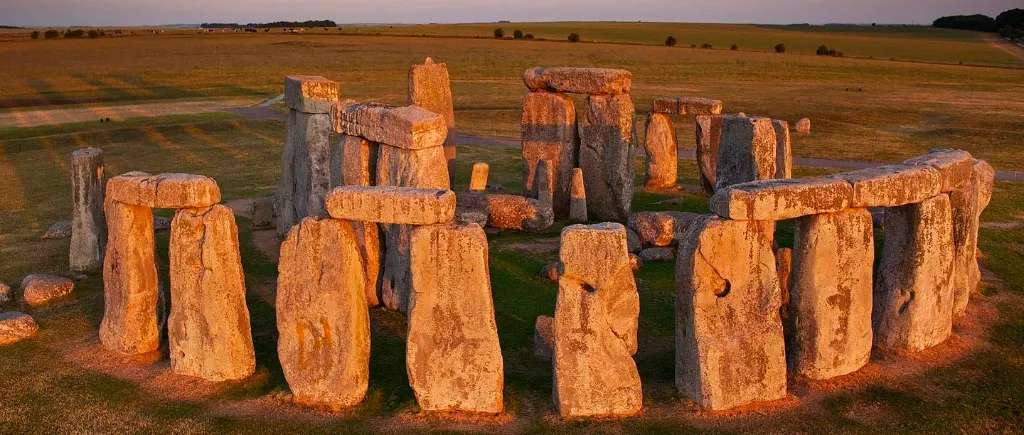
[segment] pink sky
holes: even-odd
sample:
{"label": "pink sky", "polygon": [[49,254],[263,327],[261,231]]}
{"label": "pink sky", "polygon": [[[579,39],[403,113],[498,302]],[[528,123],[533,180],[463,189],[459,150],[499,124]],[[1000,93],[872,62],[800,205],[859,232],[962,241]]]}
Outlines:
{"label": "pink sky", "polygon": [[283,20],[332,19],[339,23],[369,23],[483,22],[502,20],[526,21],[586,20],[777,23],[902,23],[927,24],[942,15],[983,13],[993,16],[1006,9],[1024,6],[1020,0],[719,0],[694,1],[690,0],[555,0],[533,1],[482,0],[117,0],[0,0],[0,24],[30,26],[61,25],[142,25],[209,22],[261,22]]}

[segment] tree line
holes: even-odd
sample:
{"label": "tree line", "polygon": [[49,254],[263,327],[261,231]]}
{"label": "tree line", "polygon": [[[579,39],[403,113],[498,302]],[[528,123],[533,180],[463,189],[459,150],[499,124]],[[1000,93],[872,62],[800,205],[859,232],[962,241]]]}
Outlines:
{"label": "tree line", "polygon": [[267,28],[290,27],[337,27],[336,23],[331,20],[308,20],[306,21],[278,21],[266,23],[249,23],[244,25],[237,23],[202,23],[199,28],[208,29],[239,28]]}
{"label": "tree line", "polygon": [[933,27],[990,32],[997,32],[1005,37],[1013,39],[1024,38],[1024,9],[1016,9],[1006,10],[994,18],[982,14],[966,15],[958,15],[942,17],[934,21]]}

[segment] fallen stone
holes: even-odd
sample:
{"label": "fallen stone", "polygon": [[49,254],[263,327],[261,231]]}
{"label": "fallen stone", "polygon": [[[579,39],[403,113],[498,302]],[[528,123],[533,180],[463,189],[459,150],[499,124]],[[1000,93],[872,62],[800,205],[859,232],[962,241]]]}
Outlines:
{"label": "fallen stone", "polygon": [[554,175],[551,166],[547,160],[539,160],[536,166],[534,188],[530,195],[541,204],[547,207],[553,207],[554,203]]}
{"label": "fallen stone", "polygon": [[732,185],[759,180],[774,179],[776,172],[776,154],[777,142],[774,128],[771,119],[765,118],[734,116],[725,116],[722,120],[720,141],[716,165],[716,191]]}
{"label": "fallen stone", "polygon": [[24,313],[11,311],[0,313],[0,346],[13,344],[35,336],[39,330],[38,326],[34,320],[30,315]]}
{"label": "fallen stone", "polygon": [[207,208],[178,210],[173,219],[169,245],[170,269],[171,309],[167,322],[171,370],[178,374],[193,376],[212,381],[236,380],[248,377],[255,371],[255,361],[248,310],[245,299],[246,290],[233,212],[225,205],[216,205]]}
{"label": "fallen stone", "polygon": [[574,168],[573,172],[571,190],[571,196],[569,220],[576,223],[584,223],[588,221],[588,215],[585,186],[581,168]]}
{"label": "fallen stone", "polygon": [[418,106],[395,107],[376,103],[358,103],[348,100],[333,105],[331,114],[335,133],[362,137],[370,141],[408,150],[418,150],[428,148],[442,147],[448,135],[445,117]]}
{"label": "fallen stone", "polygon": [[546,205],[535,199],[516,195],[496,194],[484,194],[472,192],[466,192],[458,196],[459,207],[487,213],[487,225],[494,228],[522,231],[539,232],[550,227],[554,221],[554,214],[550,205]]}
{"label": "fallen stone", "polygon": [[318,114],[330,113],[332,104],[338,101],[340,97],[340,86],[338,82],[332,81],[320,76],[290,75],[285,77],[284,92],[285,105],[291,110],[305,113]]}
{"label": "fallen stone", "polygon": [[159,348],[160,334],[157,315],[159,291],[157,270],[155,262],[155,243],[154,220],[151,208],[120,203],[108,200],[105,206],[106,225],[109,232],[103,268],[104,296],[104,314],[99,330],[99,337],[104,348],[119,353],[132,355],[153,352]]}
{"label": "fallen stone", "polygon": [[71,294],[74,288],[74,282],[70,279],[59,276],[44,274],[32,274],[25,277],[21,282],[22,296],[25,303],[30,306],[36,306],[45,304],[54,300]]}
{"label": "fallen stone", "polygon": [[946,149],[939,149],[931,151],[927,154],[904,161],[904,165],[927,165],[938,171],[941,185],[941,192],[951,192],[960,188],[971,181],[974,171],[975,160],[970,153],[962,150]]}
{"label": "fallen stone", "polygon": [[579,167],[583,170],[589,214],[600,220],[624,222],[628,219],[633,193],[633,185],[634,179],[631,158],[634,137],[633,130],[633,121],[634,107],[629,95],[592,95],[587,98],[587,102],[583,117],[579,121],[580,148],[579,155]]}
{"label": "fallen stone", "polygon": [[97,270],[101,267],[106,236],[105,220],[103,215],[104,193],[104,174],[103,151],[97,148],[82,148],[73,152],[71,158],[71,176],[73,197],[72,218],[70,236],[69,261],[71,271],[84,272]]}
{"label": "fallen stone", "polygon": [[875,207],[894,207],[919,202],[937,195],[941,190],[941,180],[938,171],[926,165],[887,165],[838,174],[827,177],[846,181],[851,184],[853,191],[849,206],[858,208]]}
{"label": "fallen stone", "polygon": [[565,272],[559,280],[559,290],[554,319],[554,400],[562,418],[636,415],[642,410],[642,394],[641,383],[633,357],[637,348],[637,326],[639,310],[639,298],[626,245],[625,229],[621,224],[605,223],[594,225],[573,225],[562,229],[560,257]]}
{"label": "fallen stone", "polygon": [[851,186],[842,179],[825,177],[819,178],[768,180],[731,185],[716,192],[709,202],[712,211],[722,217],[737,220],[751,220],[768,221],[785,220],[807,215],[840,211],[848,207],[850,199],[853,195]]}
{"label": "fallen stone", "polygon": [[537,359],[544,361],[551,361],[552,359],[554,337],[553,336],[553,330],[554,318],[551,316],[541,315],[536,318],[535,323],[534,346],[534,354]]}
{"label": "fallen stone", "polygon": [[219,203],[221,199],[220,191],[216,181],[212,178],[200,175],[172,173],[153,175],[142,172],[130,172],[112,178],[107,182],[106,197],[111,200],[126,204],[157,208],[173,209],[186,208],[199,208],[206,207]]}
{"label": "fallen stone", "polygon": [[44,234],[39,238],[43,240],[52,240],[65,239],[71,237],[72,233],[72,222],[69,220],[62,220],[54,223],[49,226]]}
{"label": "fallen stone", "polygon": [[281,246],[276,304],[278,339],[278,354],[287,383],[297,403],[316,406],[325,406],[336,410],[356,405],[364,399],[368,384],[370,347],[369,317],[365,290],[366,282],[357,235],[351,222],[334,219],[305,218],[291,230]]}
{"label": "fallen stone", "polygon": [[795,233],[792,278],[786,331],[789,365],[793,373],[812,379],[821,380],[849,374],[862,368],[869,360],[872,347],[871,313],[872,309],[872,276],[874,260],[874,245],[871,215],[866,209],[848,209],[840,212],[807,216],[799,219]]}
{"label": "fallen stone", "polygon": [[348,185],[334,188],[327,196],[326,207],[331,216],[337,219],[393,224],[426,225],[451,222],[454,218],[456,201],[456,194],[449,190],[385,186],[364,186]]}
{"label": "fallen stone", "polygon": [[487,226],[488,217],[488,213],[474,210],[456,209],[456,223],[463,224],[467,224],[474,223],[482,227]]}
{"label": "fallen stone", "polygon": [[646,262],[670,261],[675,258],[675,251],[673,248],[663,247],[652,247],[641,250],[639,254],[639,258]]}
{"label": "fallen stone", "polygon": [[549,68],[535,67],[526,70],[523,79],[526,86],[532,91],[548,91],[595,95],[612,94],[629,94],[631,87],[632,75],[629,71],[618,69],[595,68],[555,67]]}
{"label": "fallen stone", "polygon": [[409,304],[409,324],[406,353],[409,381],[420,407],[427,411],[461,411],[487,413],[503,412],[503,362],[495,321],[488,265],[488,246],[486,236],[479,226],[470,224],[465,226],[449,226],[441,225],[416,227],[411,237],[412,291]]}
{"label": "fallen stone", "polygon": [[256,229],[262,229],[274,227],[274,197],[261,197],[253,200],[251,207],[251,228]]}
{"label": "fallen stone", "polygon": [[782,325],[779,315],[781,300],[772,245],[774,224],[763,221],[732,221],[707,215],[692,223],[681,240],[677,258],[676,281],[678,292],[676,300],[676,363],[675,382],[678,390],[706,409],[722,410],[757,402],[781,399],[786,395],[786,360]]}
{"label": "fallen stone", "polygon": [[695,152],[697,161],[698,177],[701,185],[707,193],[713,194],[715,190],[718,154],[720,146],[722,115],[700,115],[695,118],[696,142]]}
{"label": "fallen stone", "polygon": [[368,186],[375,185],[377,168],[378,145],[357,136],[344,135],[341,140],[340,165],[331,165],[341,168],[336,180],[332,180],[332,186],[345,185],[355,185]]}
{"label": "fallen stone", "polygon": [[782,120],[773,120],[772,124],[775,131],[776,141],[776,169],[774,178],[783,179],[788,178],[792,178],[792,149],[790,133],[788,123]]}
{"label": "fallen stone", "polygon": [[469,187],[469,191],[477,191],[479,192],[486,191],[487,185],[487,181],[489,174],[489,164],[482,162],[477,162],[472,165],[471,177]]}
{"label": "fallen stone", "polygon": [[810,133],[811,129],[811,123],[810,119],[806,118],[802,118],[796,122],[796,130],[798,134],[805,135]]}
{"label": "fallen stone", "polygon": [[670,119],[666,114],[652,113],[648,118],[645,139],[646,173],[646,182],[645,187],[650,190],[668,190],[677,188],[678,170],[678,158],[676,133]]}
{"label": "fallen stone", "polygon": [[643,244],[648,246],[663,247],[675,244],[676,233],[681,233],[685,230],[686,226],[700,215],[694,213],[670,211],[659,211],[657,212],[636,212],[631,215],[629,221],[629,228],[635,230]]}
{"label": "fallen stone", "polygon": [[522,154],[524,162],[523,185],[527,193],[535,190],[534,179],[538,162],[542,160],[548,161],[552,170],[554,208],[557,216],[565,216],[569,211],[572,174],[575,165],[578,146],[576,112],[572,98],[562,94],[543,92],[533,92],[526,95],[523,101],[523,112],[521,120]]}
{"label": "fallen stone", "polygon": [[0,305],[2,305],[12,301],[14,297],[13,291],[10,286],[4,283],[0,282]]}
{"label": "fallen stone", "polygon": [[953,300],[952,280],[953,264],[953,233],[950,201],[945,193],[921,202],[887,209],[885,223],[885,241],[874,284],[873,309],[874,345],[884,351],[920,351],[942,343],[950,336],[952,328]]}

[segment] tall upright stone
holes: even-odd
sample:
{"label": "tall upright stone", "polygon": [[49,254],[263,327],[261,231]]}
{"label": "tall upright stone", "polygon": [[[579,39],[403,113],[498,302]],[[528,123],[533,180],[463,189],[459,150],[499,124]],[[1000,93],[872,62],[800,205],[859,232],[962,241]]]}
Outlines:
{"label": "tall upright stone", "polygon": [[216,381],[242,379],[254,373],[255,361],[248,310],[246,303],[245,277],[242,269],[235,220],[230,208],[219,204],[207,208],[178,210],[172,221],[169,249],[170,258],[171,310],[168,320],[168,332],[171,366],[175,373]]}
{"label": "tall upright stone", "polygon": [[276,303],[278,354],[286,381],[297,403],[339,409],[354,406],[363,400],[368,387],[370,335],[366,282],[357,233],[352,222],[336,219],[306,218],[291,230],[281,247]]}
{"label": "tall upright stone", "polygon": [[553,169],[548,160],[540,160],[536,166],[534,187],[531,196],[536,199],[539,203],[544,204],[549,207],[553,207],[555,182]]}
{"label": "tall upright stone", "polygon": [[584,223],[588,221],[587,203],[585,185],[582,168],[574,168],[572,173],[571,198],[569,220],[576,223]]}
{"label": "tall upright stone", "polygon": [[475,223],[462,226],[438,225],[416,227],[411,237],[412,291],[410,298],[409,321],[406,355],[409,380],[419,406],[427,411],[463,411],[487,413],[503,412],[503,364],[495,320],[488,264],[488,244],[483,230]]}
{"label": "tall upright stone", "polygon": [[697,115],[695,119],[696,145],[695,150],[699,180],[701,185],[709,195],[715,192],[718,153],[721,135],[722,115]]}
{"label": "tall upright stone", "polygon": [[678,170],[678,147],[675,129],[668,115],[657,113],[650,113],[646,126],[645,147],[647,177],[645,187],[650,190],[668,190],[677,188]]}
{"label": "tall upright stone", "polygon": [[103,151],[97,148],[84,148],[73,151],[71,159],[72,188],[73,192],[72,226],[69,255],[70,267],[73,271],[85,272],[99,269],[103,261],[106,232],[103,212],[104,202],[104,176]]}
{"label": "tall upright stone", "polygon": [[980,161],[972,166],[972,172],[969,183],[949,193],[953,224],[954,270],[953,275],[954,319],[962,317],[966,312],[971,296],[978,288],[981,278],[980,269],[977,258],[978,250],[977,246],[980,223],[980,215],[988,204],[990,198],[994,172],[986,162]]}
{"label": "tall upright stone", "polygon": [[874,253],[872,218],[867,209],[848,209],[841,212],[813,215],[800,218],[796,229],[786,334],[789,364],[794,373],[813,379],[826,379],[851,373],[858,370],[868,362],[872,347],[871,311],[872,307],[872,280]]}
{"label": "tall upright stone", "polygon": [[953,263],[953,241],[952,214],[948,195],[941,194],[921,202],[887,209],[885,217],[885,242],[874,285],[873,308],[874,343],[879,348],[890,351],[920,351],[941,343],[949,337],[952,331],[953,297],[952,281]]}
{"label": "tall upright stone", "polygon": [[121,203],[107,199],[105,206],[106,225],[109,231],[103,268],[104,294],[104,313],[99,330],[100,341],[106,349],[125,354],[142,354],[156,351],[159,347],[160,335],[157,318],[158,288],[158,278],[155,260],[155,236],[152,209],[148,207]]}
{"label": "tall upright stone", "polygon": [[482,162],[475,162],[472,167],[471,177],[469,185],[469,190],[472,191],[481,192],[486,191],[489,172],[489,164]]}
{"label": "tall upright stone", "polygon": [[524,97],[521,123],[522,145],[522,155],[525,163],[523,177],[524,192],[531,192],[535,190],[534,182],[537,163],[542,160],[548,161],[553,172],[554,209],[557,216],[564,216],[568,214],[570,206],[570,193],[573,167],[576,167],[578,145],[576,111],[572,98],[562,94],[546,92],[531,92]]}
{"label": "tall upright stone", "polygon": [[624,222],[628,219],[634,188],[634,180],[631,162],[631,152],[634,140],[633,123],[634,106],[628,93],[615,95],[588,95],[585,110],[579,124],[580,143],[579,166],[583,171],[588,201],[588,211],[591,216],[601,220]]}
{"label": "tall upright stone", "polygon": [[639,311],[639,299],[627,249],[626,230],[620,223],[604,223],[595,225],[572,225],[562,230],[560,256],[565,271],[559,279],[559,289],[554,318],[554,400],[561,416],[566,418],[635,415],[642,410],[642,392],[640,379],[633,357],[637,349],[637,326]]}
{"label": "tall upright stone", "polygon": [[787,178],[792,178],[792,150],[790,130],[787,122],[783,120],[772,120],[772,124],[776,138],[776,170],[774,178],[782,179]]}
{"label": "tall upright stone", "polygon": [[676,347],[675,382],[678,389],[704,408],[715,410],[727,409],[755,402],[782,399],[786,394],[786,359],[782,324],[779,313],[781,302],[774,255],[772,249],[774,223],[765,221],[732,221],[706,215],[690,224],[681,240],[677,257],[676,282],[678,293],[676,300]]}
{"label": "tall upright stone", "polygon": [[725,116],[722,120],[721,134],[716,167],[716,190],[736,184],[759,180],[774,179],[777,170],[776,159],[777,142],[775,131],[771,119],[741,116]]}
{"label": "tall upright stone", "polygon": [[[338,170],[333,170],[331,186],[348,185],[371,186],[376,184],[377,157],[379,145],[357,136],[341,135],[341,142],[340,151],[331,155],[340,155],[340,162],[332,163],[331,167]],[[383,252],[378,224],[370,222],[351,222],[359,243],[359,249],[363,260],[364,274],[367,283],[366,292],[368,305],[372,307],[380,304],[381,265],[383,257]]]}
{"label": "tall upright stone", "polygon": [[409,72],[408,104],[419,106],[441,115],[445,120],[447,128],[447,134],[444,144],[444,152],[447,163],[447,169],[449,176],[449,184],[454,186],[454,164],[456,157],[455,124],[453,100],[448,69],[445,63],[435,63],[432,58],[427,57],[422,64],[412,65]]}
{"label": "tall upright stone", "polygon": [[285,101],[289,111],[286,121],[286,138],[282,153],[282,173],[275,199],[275,205],[278,217],[277,226],[278,234],[283,237],[293,225],[306,216],[318,216],[323,214],[323,197],[331,186],[332,172],[337,171],[332,164],[338,158],[331,155],[340,152],[331,144],[330,137],[333,126],[330,113],[332,105],[339,100],[340,87],[337,83],[318,76],[288,76],[285,80]]}

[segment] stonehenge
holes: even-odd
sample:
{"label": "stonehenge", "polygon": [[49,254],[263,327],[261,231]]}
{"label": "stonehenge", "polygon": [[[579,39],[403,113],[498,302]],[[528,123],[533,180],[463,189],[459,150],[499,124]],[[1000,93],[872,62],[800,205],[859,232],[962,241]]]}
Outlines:
{"label": "stonehenge", "polygon": [[696,116],[696,155],[698,167],[698,178],[705,191],[709,194],[713,194],[718,190],[729,185],[758,180],[773,179],[786,179],[792,177],[792,146],[789,126],[786,121],[757,117],[749,117],[742,113],[734,115],[704,114]]}
{"label": "stonehenge", "polygon": [[97,148],[83,148],[73,152],[71,158],[71,175],[73,198],[71,237],[69,254],[70,270],[84,272],[100,269],[103,257],[103,249],[106,237],[105,223],[103,216],[103,182],[104,176],[103,151]]}
{"label": "stonehenge", "polygon": [[[647,123],[644,146],[647,170],[645,188],[653,191],[677,189],[678,169],[678,147],[675,129],[668,115],[684,115],[694,118],[699,127],[704,119],[705,128],[710,127],[710,117],[720,118],[723,108],[722,100],[694,97],[656,97],[653,101]],[[707,155],[699,145],[697,151],[699,160]],[[698,126],[698,144],[702,134]],[[717,141],[714,152],[717,153]]]}

